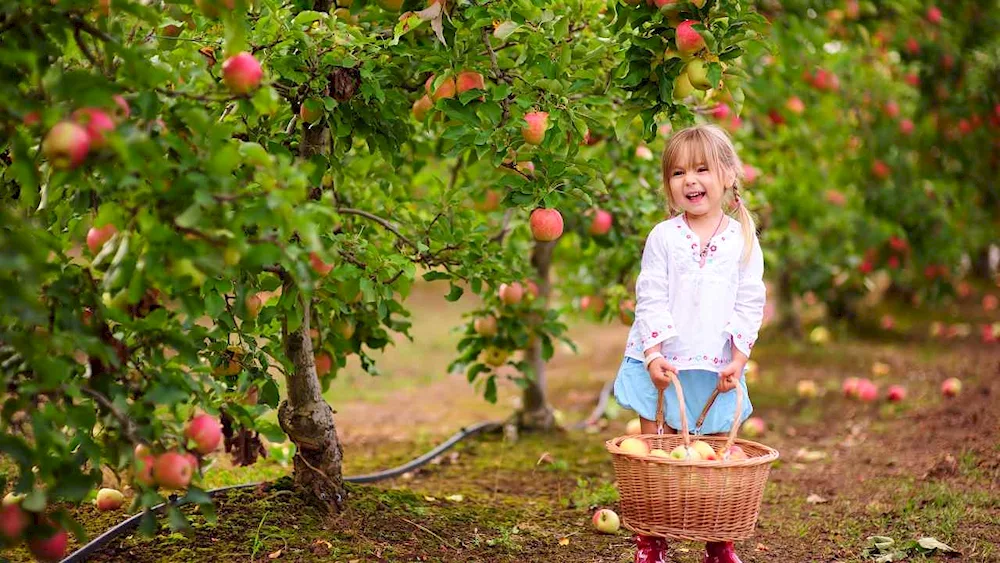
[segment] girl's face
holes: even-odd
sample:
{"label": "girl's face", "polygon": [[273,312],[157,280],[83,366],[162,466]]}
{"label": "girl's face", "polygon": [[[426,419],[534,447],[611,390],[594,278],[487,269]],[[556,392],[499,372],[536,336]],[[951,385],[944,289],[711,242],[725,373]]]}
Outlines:
{"label": "girl's face", "polygon": [[701,158],[681,158],[667,169],[669,187],[674,204],[693,217],[713,215],[722,209],[725,190],[719,179],[721,171],[711,169],[707,159]]}

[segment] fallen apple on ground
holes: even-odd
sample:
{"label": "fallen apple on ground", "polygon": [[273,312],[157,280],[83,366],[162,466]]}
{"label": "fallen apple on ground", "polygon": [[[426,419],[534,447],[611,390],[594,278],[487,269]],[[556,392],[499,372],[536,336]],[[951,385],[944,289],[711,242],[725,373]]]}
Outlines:
{"label": "fallen apple on ground", "polygon": [[592,521],[594,526],[599,532],[607,534],[614,534],[620,529],[620,518],[613,510],[607,509],[600,509],[594,513]]}
{"label": "fallen apple on ground", "polygon": [[942,384],[941,391],[944,396],[948,398],[954,397],[961,392],[962,382],[957,378],[953,377],[945,380]]}

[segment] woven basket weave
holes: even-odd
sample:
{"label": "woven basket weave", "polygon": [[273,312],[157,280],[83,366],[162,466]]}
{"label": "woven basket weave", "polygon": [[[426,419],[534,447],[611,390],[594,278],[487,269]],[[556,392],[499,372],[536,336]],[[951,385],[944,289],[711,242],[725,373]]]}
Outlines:
{"label": "woven basket weave", "polygon": [[[657,434],[629,435],[616,437],[606,442],[607,449],[612,455],[620,501],[622,522],[625,527],[639,534],[695,541],[737,541],[746,539],[753,535],[771,465],[779,456],[777,451],[760,443],[735,438],[740,425],[734,424],[728,437],[696,436],[718,451],[735,444],[745,451],[748,459],[736,461],[706,460],[683,460],[627,454],[618,445],[627,438],[638,438],[646,442],[650,449],[661,449],[669,452],[677,446],[691,444],[684,404],[683,392],[677,378],[669,373],[679,401],[681,425],[681,434],[663,434],[664,390],[660,392],[657,409]],[[700,427],[719,392],[715,392],[708,401],[695,426]],[[740,420],[742,405],[742,389],[737,385],[737,400],[734,420]]]}

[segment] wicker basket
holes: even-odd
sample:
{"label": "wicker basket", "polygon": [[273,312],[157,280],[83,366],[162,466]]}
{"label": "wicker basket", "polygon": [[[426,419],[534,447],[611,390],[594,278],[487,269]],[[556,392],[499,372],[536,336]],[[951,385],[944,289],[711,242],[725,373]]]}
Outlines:
{"label": "wicker basket", "polygon": [[[664,398],[662,389],[659,396],[656,419],[659,434],[627,435],[607,440],[606,447],[612,456],[620,498],[622,522],[625,527],[639,534],[695,541],[735,541],[747,539],[753,534],[771,465],[779,456],[777,451],[760,443],[736,438],[740,424],[734,424],[728,437],[696,436],[719,451],[736,443],[745,451],[748,459],[735,461],[707,460],[683,460],[627,454],[618,445],[629,437],[643,439],[651,449],[659,448],[668,452],[677,446],[691,444],[684,404],[683,392],[677,377],[670,373],[679,401],[681,425],[681,434],[664,434]],[[741,387],[737,385],[737,402],[734,420],[740,420],[743,399]],[[700,427],[718,393],[710,397],[695,427]]]}

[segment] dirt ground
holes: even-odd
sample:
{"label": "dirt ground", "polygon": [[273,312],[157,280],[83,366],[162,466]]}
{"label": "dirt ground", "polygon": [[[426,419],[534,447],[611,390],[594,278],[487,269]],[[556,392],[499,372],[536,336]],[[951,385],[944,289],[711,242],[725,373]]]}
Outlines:
{"label": "dirt ground", "polygon": [[[1000,391],[1000,344],[987,345],[972,337],[941,340],[927,338],[929,317],[916,310],[909,319],[900,315],[897,331],[861,340],[841,334],[824,347],[771,335],[753,352],[761,373],[749,383],[756,414],[767,422],[767,433],[757,439],[782,453],[770,472],[755,536],[737,545],[744,562],[862,561],[868,536],[884,535],[901,542],[931,536],[962,552],[953,561],[1000,562],[1000,418],[996,406]],[[589,522],[597,507],[619,508],[613,468],[603,441],[622,433],[631,413],[612,406],[609,420],[592,429],[512,436],[495,433],[464,441],[433,463],[402,477],[365,486],[353,485],[347,511],[329,520],[304,505],[288,488],[287,482],[217,497],[218,525],[193,515],[190,534],[163,532],[151,539],[133,534],[110,543],[92,561],[337,561],[628,562],[633,556],[631,534],[600,535]],[[414,457],[464,425],[506,417],[518,403],[517,387],[504,384],[497,405],[486,404],[460,373],[424,379],[413,373],[409,382],[387,375],[361,399],[333,401],[345,451],[345,475],[392,467]],[[583,418],[593,406],[604,383],[614,376],[626,327],[580,323],[572,329],[580,354],[559,348],[548,373],[551,400],[567,425]],[[880,400],[866,404],[842,397],[840,384],[848,376],[871,377],[880,388]],[[700,563],[703,546],[690,542],[671,542],[671,562]],[[112,520],[86,506],[77,512],[91,536],[107,528]],[[940,314],[945,320],[990,321],[992,313],[948,310]],[[948,377],[960,377],[964,385],[958,398],[942,398],[939,384]],[[884,400],[886,386],[896,383],[907,386],[907,399],[895,405]],[[798,397],[796,383],[810,378],[819,385],[819,398]],[[412,352],[424,346],[431,358],[434,347],[417,341],[398,362],[412,362]],[[288,472],[271,460],[261,471]],[[914,554],[907,561],[926,560]]]}

